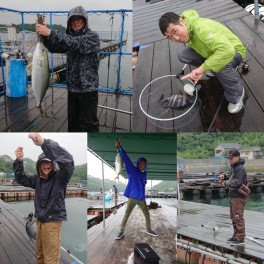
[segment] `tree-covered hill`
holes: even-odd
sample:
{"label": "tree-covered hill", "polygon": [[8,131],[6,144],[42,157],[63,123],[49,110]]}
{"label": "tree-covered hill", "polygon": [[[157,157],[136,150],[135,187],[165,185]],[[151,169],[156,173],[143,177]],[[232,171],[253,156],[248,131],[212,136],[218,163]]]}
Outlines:
{"label": "tree-covered hill", "polygon": [[262,152],[264,153],[264,133],[210,133],[212,134],[204,133],[178,133],[177,136],[177,156],[181,158],[190,159],[205,159],[214,156],[214,151],[217,146],[221,143],[235,143],[240,144],[247,147],[252,146],[257,146],[261,147]]}
{"label": "tree-covered hill", "polygon": [[[35,32],[36,30],[35,28],[35,24],[24,24],[24,30],[29,31]],[[53,27],[52,28],[61,31],[59,32],[64,32],[64,33],[66,32],[66,28],[64,26],[55,24],[51,26]],[[16,28],[16,32],[18,33],[22,31],[22,24],[11,24],[13,25],[11,26]],[[0,24],[0,27],[6,27],[6,25],[2,24]]]}
{"label": "tree-covered hill", "polygon": [[[74,172],[72,177],[71,179],[71,183],[83,183],[86,187],[87,177],[87,164],[81,164],[83,165],[79,165],[75,166]],[[13,169],[13,159],[7,155],[3,155],[1,156],[0,157],[0,172],[6,173],[8,177],[12,177]],[[36,162],[28,158],[24,158],[24,165],[25,173],[29,175],[32,175],[36,173]]]}
{"label": "tree-covered hill", "polygon": [[161,192],[172,192],[176,191],[176,178],[175,181],[163,181],[158,184],[153,186],[154,191],[155,190],[159,190]]}
{"label": "tree-covered hill", "polygon": [[[87,184],[88,188],[88,191],[93,192],[100,192],[100,190],[102,187],[102,180],[98,178],[88,175],[88,180]],[[121,182],[117,182],[113,180],[105,179],[104,182],[104,187],[106,191],[110,189],[114,190],[113,189],[113,185],[117,186],[118,192],[124,192],[126,185]]]}

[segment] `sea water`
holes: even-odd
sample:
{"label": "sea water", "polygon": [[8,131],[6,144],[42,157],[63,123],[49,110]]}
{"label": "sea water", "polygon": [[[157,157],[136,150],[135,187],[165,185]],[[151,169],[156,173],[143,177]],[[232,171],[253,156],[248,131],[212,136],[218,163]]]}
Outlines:
{"label": "sea water", "polygon": [[[73,255],[84,263],[87,263],[87,208],[88,206],[86,198],[79,198],[66,198],[66,205],[67,215],[68,221],[63,222],[62,229],[62,247],[69,251]],[[13,208],[21,214],[26,217],[30,212],[34,212],[34,200],[29,201],[13,202],[9,203]]]}

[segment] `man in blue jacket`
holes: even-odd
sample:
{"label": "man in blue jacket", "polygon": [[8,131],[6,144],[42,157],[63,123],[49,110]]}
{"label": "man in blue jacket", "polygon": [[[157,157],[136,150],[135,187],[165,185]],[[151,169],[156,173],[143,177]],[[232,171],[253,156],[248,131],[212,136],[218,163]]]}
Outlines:
{"label": "man in blue jacket", "polygon": [[121,227],[119,232],[115,238],[118,240],[124,236],[124,231],[129,217],[132,211],[136,205],[139,205],[145,217],[146,221],[147,234],[154,236],[158,236],[151,228],[150,216],[147,205],[145,199],[145,186],[147,182],[147,161],[144,157],[140,157],[137,162],[135,167],[132,162],[128,156],[125,150],[121,146],[119,138],[115,145],[119,150],[122,158],[125,165],[128,176],[128,183],[125,190],[124,194],[128,199],[127,208],[121,224]]}
{"label": "man in blue jacket", "polygon": [[29,176],[25,175],[24,170],[23,159],[24,155],[23,151],[23,147],[18,147],[15,152],[16,156],[13,166],[16,181],[21,185],[35,189],[35,198],[34,202],[35,210],[35,216],[37,220],[36,251],[37,259],[37,264],[51,263],[60,264],[61,237],[62,221],[66,221],[67,217],[65,203],[65,198],[66,188],[74,170],[74,163],[72,155],[69,153],[57,143],[49,139],[44,139],[37,133],[30,133],[29,137],[35,145],[42,147],[43,152],[39,157],[36,166],[37,174],[33,176]]}
{"label": "man in blue jacket", "polygon": [[230,164],[232,168],[232,172],[231,175],[227,181],[225,181],[225,175],[219,175],[219,178],[224,181],[220,184],[224,187],[229,188],[230,206],[230,217],[232,221],[233,229],[234,229],[232,237],[227,240],[231,246],[242,245],[244,244],[245,234],[244,208],[246,203],[246,198],[241,194],[238,191],[242,184],[247,184],[247,173],[244,167],[245,160],[240,158],[240,152],[236,149],[231,149],[229,152],[228,159]]}
{"label": "man in blue jacket", "polygon": [[68,15],[66,34],[53,29],[51,30],[45,25],[36,23],[36,32],[40,35],[44,37],[44,44],[51,53],[67,53],[67,68],[66,73],[67,77],[68,99],[68,132],[98,132],[99,122],[97,116],[98,94],[97,90],[99,82],[98,70],[99,68],[99,59],[100,43],[98,34],[90,29],[88,23],[88,17],[85,10],[82,6],[78,6],[72,9],[71,9]]}

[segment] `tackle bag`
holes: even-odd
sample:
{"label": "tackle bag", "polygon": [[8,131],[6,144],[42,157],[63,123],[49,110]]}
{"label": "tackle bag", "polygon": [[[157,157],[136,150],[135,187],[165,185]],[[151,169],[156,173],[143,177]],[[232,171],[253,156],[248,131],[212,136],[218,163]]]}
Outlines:
{"label": "tackle bag", "polygon": [[239,187],[238,192],[245,198],[246,198],[250,195],[251,191],[249,187],[247,185],[243,184],[242,184],[240,188]]}
{"label": "tackle bag", "polygon": [[159,264],[159,262],[160,258],[152,248],[146,243],[138,243],[134,245],[134,264]]}

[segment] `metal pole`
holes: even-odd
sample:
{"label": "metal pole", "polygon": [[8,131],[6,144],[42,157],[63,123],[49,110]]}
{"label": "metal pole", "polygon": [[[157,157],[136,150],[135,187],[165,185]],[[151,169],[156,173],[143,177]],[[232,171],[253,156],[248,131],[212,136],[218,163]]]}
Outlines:
{"label": "metal pole", "polygon": [[259,20],[260,19],[259,12],[259,7],[258,0],[254,0],[254,4],[255,6],[254,10],[255,16],[255,20]]}
{"label": "metal pole", "polygon": [[152,187],[152,178],[151,181],[151,203],[152,201],[152,194],[153,196]]}
{"label": "metal pole", "polygon": [[122,46],[124,30],[125,11],[126,10],[121,10],[122,14],[121,12],[122,18],[122,23],[120,39],[119,51],[118,60],[118,67],[117,78],[116,87],[116,91],[119,91],[120,85],[120,78],[121,70],[120,72],[121,66],[121,62],[122,50]]}
{"label": "metal pole", "polygon": [[22,29],[23,35],[22,33],[23,37],[22,48],[23,55],[24,54],[25,46],[24,48],[25,44],[25,34],[24,29],[25,31],[24,26],[24,14],[25,13],[21,12],[22,27]]}
{"label": "metal pole", "polygon": [[104,163],[102,159],[102,187],[103,203],[103,228],[105,228],[105,197],[104,193],[105,195],[104,178]]}
{"label": "metal pole", "polygon": [[100,105],[97,106],[104,109],[105,109],[114,111],[127,114],[132,115],[133,113],[128,111],[117,109],[104,106]]}

